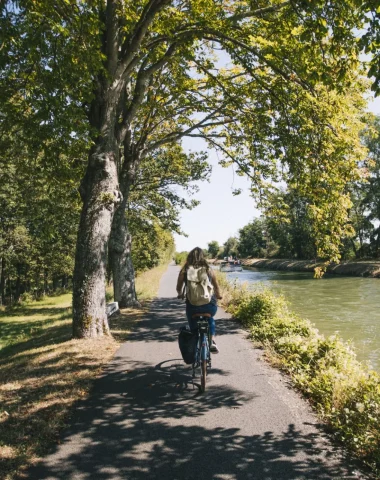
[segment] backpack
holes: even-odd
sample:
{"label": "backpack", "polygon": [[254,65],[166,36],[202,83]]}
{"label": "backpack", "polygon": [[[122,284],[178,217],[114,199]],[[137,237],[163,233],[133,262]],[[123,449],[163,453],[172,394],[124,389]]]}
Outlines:
{"label": "backpack", "polygon": [[191,332],[188,326],[184,326],[180,328],[180,332],[178,338],[179,347],[181,352],[182,357],[186,364],[190,364],[194,363],[195,359],[196,350],[197,344],[197,332]]}
{"label": "backpack", "polygon": [[203,267],[195,268],[191,266],[187,268],[186,277],[186,290],[187,298],[190,303],[195,306],[201,306],[210,303],[213,293],[213,287],[210,280],[207,267]]}

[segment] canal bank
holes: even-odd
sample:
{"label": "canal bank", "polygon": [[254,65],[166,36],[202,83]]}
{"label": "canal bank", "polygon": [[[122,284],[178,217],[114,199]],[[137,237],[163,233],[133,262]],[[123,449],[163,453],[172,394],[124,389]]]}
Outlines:
{"label": "canal bank", "polygon": [[[263,268],[273,270],[295,271],[308,272],[314,272],[315,267],[322,267],[324,266],[323,262],[315,262],[312,260],[297,260],[275,259],[247,259],[242,260],[242,264],[247,267]],[[370,261],[365,261],[361,262],[343,262],[338,264],[332,263],[327,266],[327,272],[332,274],[345,275],[364,277],[380,278],[380,262]]]}
{"label": "canal bank", "polygon": [[[251,258],[247,259],[241,259],[242,266],[262,269],[303,272],[314,272],[315,267],[323,267],[326,265],[322,262],[316,262],[312,260],[272,259]],[[327,272],[333,274],[365,277],[380,278],[380,261],[376,261],[351,261],[338,263],[332,263],[327,266]],[[216,260],[209,262],[215,265],[219,264],[220,260]]]}

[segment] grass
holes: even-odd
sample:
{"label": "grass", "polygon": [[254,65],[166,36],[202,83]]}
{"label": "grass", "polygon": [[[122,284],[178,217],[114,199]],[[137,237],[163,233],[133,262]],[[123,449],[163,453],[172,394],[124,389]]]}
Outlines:
{"label": "grass", "polygon": [[139,274],[136,279],[136,289],[137,295],[140,300],[143,304],[152,300],[157,294],[160,280],[162,276],[167,269],[167,265],[162,265],[150,270],[149,270]]}
{"label": "grass", "polygon": [[45,454],[48,448],[58,440],[61,431],[70,419],[70,413],[78,400],[87,396],[95,378],[99,375],[103,367],[113,356],[120,343],[126,340],[132,324],[146,312],[152,299],[157,293],[160,279],[167,267],[165,265],[143,273],[136,278],[136,289],[143,307],[139,309],[123,309],[120,314],[112,318],[110,322],[112,337],[105,337],[101,339],[75,340],[71,338],[71,293],[47,298],[8,310],[4,309],[0,311],[0,477],[9,480],[22,473],[26,466]]}

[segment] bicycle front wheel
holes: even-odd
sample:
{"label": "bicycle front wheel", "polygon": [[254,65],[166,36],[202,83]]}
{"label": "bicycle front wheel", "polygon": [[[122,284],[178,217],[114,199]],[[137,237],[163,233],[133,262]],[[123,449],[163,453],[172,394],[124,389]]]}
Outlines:
{"label": "bicycle front wheel", "polygon": [[206,360],[202,360],[201,365],[201,391],[204,392],[206,388],[207,369],[207,362]]}

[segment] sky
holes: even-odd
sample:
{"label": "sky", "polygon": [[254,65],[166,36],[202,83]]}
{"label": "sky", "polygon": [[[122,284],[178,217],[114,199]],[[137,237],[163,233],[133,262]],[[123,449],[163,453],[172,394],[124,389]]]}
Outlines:
{"label": "sky", "polygon": [[[202,203],[191,211],[185,210],[181,211],[181,228],[189,236],[185,237],[175,234],[176,251],[188,251],[196,247],[207,248],[208,243],[214,240],[218,241],[221,245],[231,236],[238,235],[238,230],[255,218],[260,216],[260,212],[256,207],[254,200],[250,196],[250,183],[246,177],[240,177],[235,174],[233,166],[225,168],[218,165],[218,157],[215,150],[210,150],[202,140],[193,138],[183,140],[183,145],[186,151],[208,150],[209,156],[209,161],[213,168],[210,182],[198,182],[199,191],[194,197]],[[369,110],[376,114],[380,114],[380,96],[374,100],[369,102]],[[232,191],[239,188],[243,191],[239,196],[232,196]]]}

